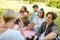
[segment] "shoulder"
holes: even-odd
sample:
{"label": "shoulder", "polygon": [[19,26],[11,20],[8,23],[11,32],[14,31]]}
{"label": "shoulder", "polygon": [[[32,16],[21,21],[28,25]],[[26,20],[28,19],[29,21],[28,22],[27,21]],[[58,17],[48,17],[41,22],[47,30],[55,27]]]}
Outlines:
{"label": "shoulder", "polygon": [[53,22],[52,28],[52,32],[54,32],[58,34],[58,29],[56,24],[54,23]]}
{"label": "shoulder", "polygon": [[10,34],[9,34],[12,39],[15,39],[20,40],[24,39],[24,38],[20,32],[20,31],[15,30],[11,29],[9,29]]}
{"label": "shoulder", "polygon": [[53,22],[52,28],[53,28],[57,29],[57,25],[54,23]]}
{"label": "shoulder", "polygon": [[17,31],[12,29],[8,29],[3,35],[2,38],[5,40],[24,40],[24,38],[21,34],[21,33]]}
{"label": "shoulder", "polygon": [[20,31],[11,29],[9,29],[8,28],[7,33],[9,33],[9,35],[17,35],[15,34],[19,35],[20,33]]}

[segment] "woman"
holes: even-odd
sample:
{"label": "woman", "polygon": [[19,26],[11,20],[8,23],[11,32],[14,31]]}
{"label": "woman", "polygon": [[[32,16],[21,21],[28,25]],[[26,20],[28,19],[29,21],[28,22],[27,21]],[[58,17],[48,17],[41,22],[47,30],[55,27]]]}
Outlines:
{"label": "woman", "polygon": [[29,22],[29,11],[25,11],[24,13],[24,17],[21,18],[22,21],[24,25],[25,26],[23,27],[28,26]]}
{"label": "woman", "polygon": [[21,10],[19,11],[20,17],[24,16],[24,12],[28,10],[27,9],[26,6],[22,6]]}
{"label": "woman", "polygon": [[28,29],[29,30],[33,28],[36,33],[37,31],[41,26],[42,23],[45,22],[44,15],[44,10],[41,8],[38,12],[38,16],[34,18],[33,22],[29,24]]}
{"label": "woman", "polygon": [[13,10],[9,9],[8,9],[4,11],[3,14],[3,18],[5,23],[4,24],[2,27],[1,29],[0,27],[0,40],[24,40],[24,37],[20,34],[22,33],[16,30],[13,30],[14,25],[15,27],[15,22],[17,15]]}
{"label": "woman", "polygon": [[56,25],[53,21],[57,18],[57,15],[53,12],[48,12],[46,15],[46,22],[44,22],[41,26],[41,27],[36,34],[34,38],[34,40],[37,40],[35,39],[39,38],[39,40],[57,40],[58,30]]}
{"label": "woman", "polygon": [[[18,21],[18,20],[23,18],[24,16],[24,12],[28,10],[27,9],[26,6],[22,6],[21,10],[19,12],[19,16],[18,14],[17,19],[15,23],[17,24],[19,23],[17,23]],[[22,20],[21,19],[21,21],[22,21]]]}
{"label": "woman", "polygon": [[24,13],[26,10],[27,12],[27,10],[26,6],[22,6],[21,11],[20,9],[20,13]]}

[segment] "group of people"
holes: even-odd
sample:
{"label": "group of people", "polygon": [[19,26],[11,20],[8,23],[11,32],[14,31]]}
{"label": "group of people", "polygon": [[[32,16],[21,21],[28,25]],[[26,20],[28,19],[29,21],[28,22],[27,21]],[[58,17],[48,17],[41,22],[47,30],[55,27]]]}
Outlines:
{"label": "group of people", "polygon": [[[3,11],[3,20],[4,20],[4,23],[3,26],[0,27],[0,40],[59,40],[57,38],[58,37],[58,29],[57,29],[57,25],[54,23],[54,21],[57,18],[57,14],[53,12],[47,12],[45,17],[45,15],[44,9],[42,8],[40,10],[38,10],[38,5],[35,4],[35,5],[33,5],[33,11],[35,12],[32,15],[31,19],[29,19],[29,11],[28,11],[26,6],[22,6],[21,10],[20,9],[18,13],[15,12],[14,10],[11,10],[11,9],[6,9],[5,11]],[[31,30],[35,32],[35,35],[33,37],[30,38],[28,37],[28,39],[27,39],[27,37],[25,37],[24,30]],[[26,28],[25,27],[26,27]],[[25,28],[25,29],[24,29]],[[27,33],[28,34],[28,33]]]}

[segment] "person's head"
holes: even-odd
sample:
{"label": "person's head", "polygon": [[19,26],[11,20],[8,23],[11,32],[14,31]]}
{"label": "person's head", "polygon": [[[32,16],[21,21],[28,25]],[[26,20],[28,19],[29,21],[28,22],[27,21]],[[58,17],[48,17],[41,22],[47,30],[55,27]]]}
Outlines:
{"label": "person's head", "polygon": [[9,9],[5,9],[7,10],[3,11],[3,18],[5,22],[6,23],[7,23],[13,20],[13,24],[14,23],[17,16],[17,12],[16,14],[13,10]]}
{"label": "person's head", "polygon": [[48,12],[46,15],[46,22],[50,23],[54,21],[57,17],[56,13],[52,12]]}
{"label": "person's head", "polygon": [[29,11],[25,11],[24,14],[25,17],[28,17],[29,13]]}
{"label": "person's head", "polygon": [[34,4],[36,5],[33,5],[33,10],[35,13],[38,9],[38,5]]}
{"label": "person's head", "polygon": [[43,18],[44,18],[44,11],[42,7],[38,12],[38,17]]}
{"label": "person's head", "polygon": [[24,13],[27,9],[26,6],[22,6],[21,11],[20,9],[20,13]]}

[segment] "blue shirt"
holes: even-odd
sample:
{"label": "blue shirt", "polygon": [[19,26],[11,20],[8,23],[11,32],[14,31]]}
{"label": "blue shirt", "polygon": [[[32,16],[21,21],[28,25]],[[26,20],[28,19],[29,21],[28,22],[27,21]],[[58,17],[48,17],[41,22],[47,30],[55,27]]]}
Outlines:
{"label": "blue shirt", "polygon": [[0,34],[0,40],[24,40],[24,38],[19,31],[10,29],[9,29],[4,32],[5,33]]}
{"label": "blue shirt", "polygon": [[31,22],[30,20],[31,23],[38,14],[38,11],[37,11],[35,12],[34,12],[31,18]]}

